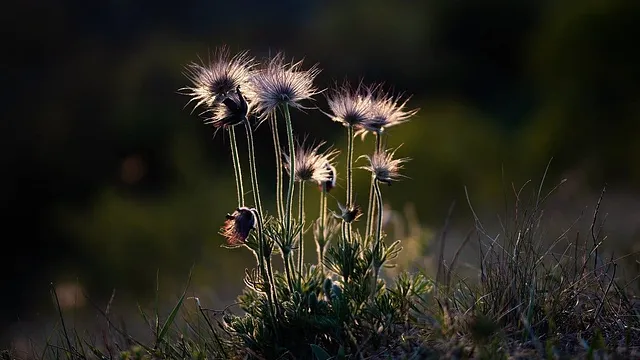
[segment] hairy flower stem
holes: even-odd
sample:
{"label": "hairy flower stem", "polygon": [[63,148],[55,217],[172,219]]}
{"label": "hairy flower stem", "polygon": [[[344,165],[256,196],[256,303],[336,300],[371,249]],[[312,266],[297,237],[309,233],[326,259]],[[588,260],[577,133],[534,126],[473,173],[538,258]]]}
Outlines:
{"label": "hairy flower stem", "polygon": [[[375,176],[372,176],[369,195],[368,204],[367,220],[366,225],[365,239],[369,239],[372,234],[373,230],[373,225],[376,208],[376,205],[374,197],[374,190]],[[381,133],[375,133],[375,152],[380,152],[382,149],[382,143],[381,139],[382,135]]]}
{"label": "hairy flower stem", "polygon": [[289,155],[289,186],[287,191],[287,195],[285,211],[285,223],[286,233],[288,237],[292,237],[292,207],[295,182],[295,149],[294,144],[293,131],[289,109],[287,103],[283,107],[283,111],[287,128],[288,145]]}
{"label": "hairy flower stem", "polygon": [[374,184],[375,195],[377,200],[377,206],[378,210],[377,215],[377,220],[375,236],[374,250],[372,258],[373,258],[374,281],[373,285],[373,291],[375,291],[377,284],[377,280],[379,275],[379,271],[382,264],[378,264],[377,261],[380,257],[378,254],[381,250],[382,224],[383,211],[383,207],[382,196],[378,181],[375,179]]}
{"label": "hairy flower stem", "polygon": [[230,144],[232,156],[232,159],[236,184],[238,203],[238,207],[244,207],[244,193],[242,175],[241,166],[239,157],[235,132],[235,127],[232,126],[228,128],[230,139]]}
{"label": "hairy flower stem", "polygon": [[255,157],[254,143],[252,131],[249,121],[245,121],[245,125],[246,133],[248,141],[249,157],[250,172],[253,192],[254,202],[255,207],[257,210],[260,217],[262,217],[263,212],[262,207],[257,177],[257,173]]}
{"label": "hairy flower stem", "polygon": [[288,253],[283,255],[283,259],[285,272],[288,286],[291,293],[293,292],[293,283],[291,273],[291,252]]}
{"label": "hairy flower stem", "polygon": [[274,148],[276,161],[276,198],[277,212],[280,219],[284,218],[283,191],[283,174],[282,151],[279,136],[277,124],[275,117],[271,117],[269,121],[273,137]]}
{"label": "hairy flower stem", "polygon": [[327,204],[327,188],[326,183],[323,183],[320,198],[320,218],[319,231],[317,243],[317,251],[318,265],[320,268],[322,273],[324,274],[324,263],[323,259],[324,255],[324,247],[326,246],[325,231],[326,222]]}
{"label": "hairy flower stem", "polygon": [[[352,197],[352,175],[354,143],[354,130],[353,126],[347,126],[348,134],[348,140],[347,163],[347,182],[346,197],[347,207],[350,208],[354,205]],[[351,242],[351,231],[352,227],[350,222],[349,224],[348,222],[346,230],[347,230],[346,234],[347,236],[346,241]]]}
{"label": "hairy flower stem", "polygon": [[304,208],[304,188],[305,182],[301,180],[299,184],[298,216],[299,220],[299,224],[302,228],[299,234],[298,249],[298,262],[297,271],[300,277],[302,277],[302,273],[304,257],[304,223],[305,219]]}
{"label": "hairy flower stem", "polygon": [[259,243],[259,265],[262,279],[265,281],[267,298],[270,315],[274,326],[274,331],[276,331],[275,320],[275,313],[273,308],[274,304],[274,298],[275,294],[273,293],[270,278],[269,272],[267,270],[265,259],[265,245],[263,227],[263,222],[261,216],[256,209],[254,213],[257,220],[257,227]]}

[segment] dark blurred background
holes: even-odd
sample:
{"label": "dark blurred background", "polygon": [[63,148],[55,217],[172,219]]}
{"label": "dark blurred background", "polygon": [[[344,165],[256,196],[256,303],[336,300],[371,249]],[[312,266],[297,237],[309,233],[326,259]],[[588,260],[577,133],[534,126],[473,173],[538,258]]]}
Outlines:
{"label": "dark blurred background", "polygon": [[[0,148],[3,251],[0,263],[0,339],[5,346],[17,324],[38,324],[54,312],[49,291],[53,281],[60,294],[86,292],[102,309],[116,288],[118,304],[150,303],[159,273],[161,293],[176,297],[194,264],[194,285],[211,304],[229,303],[238,294],[244,269],[252,259],[246,251],[221,249],[218,228],[236,201],[227,138],[217,135],[185,106],[188,99],[176,91],[189,83],[183,74],[184,66],[224,44],[233,51],[248,50],[259,59],[282,50],[290,57],[304,58],[307,67],[317,62],[323,70],[316,84],[329,87],[335,79],[382,81],[412,96],[409,105],[422,108],[412,122],[390,130],[389,145],[405,144],[397,154],[412,157],[405,173],[411,179],[384,191],[391,206],[399,208],[411,203],[421,224],[437,232],[444,221],[450,202],[458,200],[454,220],[463,230],[471,223],[464,197],[465,185],[481,213],[492,215],[503,208],[503,193],[531,178],[538,182],[550,158],[549,188],[563,178],[569,179],[552,205],[569,219],[594,203],[605,182],[609,190],[604,202],[615,249],[620,254],[640,250],[640,51],[640,2],[632,0],[554,1],[535,0],[321,1],[136,1],[25,1],[6,3],[0,13],[3,38]],[[297,113],[293,120],[297,133],[344,147],[343,129],[317,112]],[[267,125],[257,130],[262,189],[273,188],[273,154]],[[356,173],[358,200],[366,203],[368,175]],[[68,296],[70,307],[91,307],[86,301]],[[364,144],[357,140],[358,153],[372,148],[370,137]],[[318,96],[317,105],[326,108],[324,97]]]}

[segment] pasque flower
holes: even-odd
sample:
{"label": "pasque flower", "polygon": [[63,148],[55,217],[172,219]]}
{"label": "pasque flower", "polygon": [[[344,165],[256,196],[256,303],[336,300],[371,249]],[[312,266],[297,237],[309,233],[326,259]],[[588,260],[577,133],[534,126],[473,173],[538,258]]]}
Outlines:
{"label": "pasque flower", "polygon": [[399,158],[395,159],[394,157],[397,147],[395,150],[389,149],[387,150],[377,151],[371,156],[365,155],[361,156],[365,158],[369,161],[369,165],[360,167],[371,172],[377,181],[391,185],[392,181],[397,181],[402,175],[398,172],[403,168],[403,164],[409,160],[408,158]]}
{"label": "pasque flower", "polygon": [[307,70],[302,70],[302,61],[294,62],[286,62],[283,54],[279,53],[275,57],[271,58],[263,68],[253,73],[251,79],[252,93],[256,95],[254,98],[256,111],[260,114],[263,119],[275,115],[276,110],[280,106],[286,105],[290,107],[302,109],[305,108],[302,103],[305,100],[309,100],[319,92],[312,82],[320,71],[316,65]]}
{"label": "pasque flower", "polygon": [[361,84],[354,88],[347,83],[345,83],[341,86],[336,86],[327,97],[327,102],[331,113],[324,113],[334,121],[340,123],[345,126],[359,128],[363,124],[370,119],[371,103],[369,94],[370,90]]}
{"label": "pasque flower", "polygon": [[[335,170],[332,171],[331,163],[338,154],[337,150],[330,149],[323,153],[319,152],[320,147],[324,146],[323,142],[315,146],[306,146],[303,144],[299,144],[295,152],[294,176],[296,181],[314,181],[319,184],[334,181]],[[291,160],[288,155],[284,155],[285,167],[290,172],[290,164]]]}
{"label": "pasque flower", "polygon": [[195,107],[205,106],[207,110],[211,110],[213,106],[221,102],[236,90],[239,86],[246,87],[250,79],[252,69],[255,65],[254,59],[249,56],[247,52],[241,52],[232,56],[226,46],[214,51],[213,58],[206,63],[192,63],[187,66],[185,75],[191,80],[192,86],[181,89],[184,94],[191,96],[189,103],[195,102]]}
{"label": "pasque flower", "polygon": [[409,99],[404,99],[399,95],[394,95],[383,90],[381,85],[377,85],[370,88],[368,107],[369,110],[367,119],[361,123],[357,133],[363,135],[369,132],[381,134],[385,129],[405,122],[417,113],[418,109],[406,110],[406,105]]}
{"label": "pasque flower", "polygon": [[256,228],[257,220],[254,211],[256,210],[245,207],[239,207],[231,214],[226,214],[226,220],[220,231],[220,233],[226,240],[228,246],[233,247],[244,245],[251,231]]}
{"label": "pasque flower", "polygon": [[237,86],[235,92],[230,94],[222,100],[222,102],[214,107],[212,111],[212,115],[204,122],[212,124],[216,128],[225,128],[241,124],[245,121],[248,121],[247,117],[249,112],[249,105],[246,100],[240,89],[240,86]]}

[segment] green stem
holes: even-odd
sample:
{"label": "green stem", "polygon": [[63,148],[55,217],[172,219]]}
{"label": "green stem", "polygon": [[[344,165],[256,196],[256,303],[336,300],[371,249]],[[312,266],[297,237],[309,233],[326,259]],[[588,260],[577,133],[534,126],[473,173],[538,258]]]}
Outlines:
{"label": "green stem", "polygon": [[293,131],[288,105],[285,104],[283,109],[287,130],[289,157],[289,186],[287,191],[287,195],[285,213],[285,224],[287,236],[291,236],[292,232],[291,222],[292,218],[292,211],[293,195],[295,183],[295,153]]}
{"label": "green stem", "polygon": [[303,263],[304,259],[304,223],[305,219],[304,208],[304,181],[300,181],[299,186],[299,207],[298,209],[299,225],[301,228],[299,235],[298,248],[298,267],[297,269],[299,276],[302,276]]}
{"label": "green stem", "polygon": [[[367,220],[366,225],[365,238],[368,239],[372,235],[373,229],[373,225],[376,207],[374,196],[374,189],[375,175],[372,175],[369,194]],[[381,133],[375,133],[375,152],[379,152],[382,151],[382,143],[381,139],[382,135]]]}
{"label": "green stem", "polygon": [[[377,215],[377,220],[375,238],[374,252],[373,257],[374,261],[379,258],[378,253],[381,247],[382,226],[383,208],[382,198],[381,191],[377,179],[374,183],[374,188],[377,201],[377,206],[378,210]],[[374,263],[373,265],[374,275],[374,289],[377,284],[377,280],[380,267],[378,264]]]}
{"label": "green stem", "polygon": [[279,136],[276,118],[274,117],[269,120],[272,132],[276,161],[276,198],[277,212],[280,219],[284,219],[283,194],[283,185],[282,178],[283,174],[282,153]]}
{"label": "green stem", "polygon": [[256,212],[254,214],[257,220],[257,227],[259,243],[259,265],[262,279],[265,283],[268,305],[274,328],[276,332],[274,312],[273,311],[274,297],[269,276],[265,262],[265,256],[264,251],[265,245],[263,229],[263,224],[261,215],[255,210],[251,210]]}
{"label": "green stem", "polygon": [[291,258],[291,252],[290,252],[285,255],[283,253],[283,259],[285,271],[286,276],[289,289],[292,294],[293,292],[293,283],[291,275],[291,264],[290,266]]}
{"label": "green stem", "polygon": [[261,218],[263,213],[257,177],[257,173],[255,157],[254,143],[252,131],[249,121],[245,121],[245,125],[246,133],[248,141],[249,157],[250,172],[253,191],[254,204]]}
{"label": "green stem", "polygon": [[324,273],[324,263],[323,259],[324,253],[324,248],[326,245],[325,231],[327,206],[326,202],[327,194],[327,190],[326,183],[323,183],[320,198],[320,220],[318,240],[317,249],[318,265],[320,268],[322,273]]}
{"label": "green stem", "polygon": [[235,128],[232,126],[228,128],[230,139],[230,144],[232,156],[232,159],[236,184],[238,203],[238,207],[244,207],[244,195],[242,175],[241,166],[239,157],[235,132]]}
{"label": "green stem", "polygon": [[[353,206],[352,202],[352,175],[353,159],[354,137],[354,130],[353,126],[348,126],[348,140],[347,163],[347,207],[349,210]],[[347,240],[350,244],[351,240],[351,223],[348,223],[347,228]]]}

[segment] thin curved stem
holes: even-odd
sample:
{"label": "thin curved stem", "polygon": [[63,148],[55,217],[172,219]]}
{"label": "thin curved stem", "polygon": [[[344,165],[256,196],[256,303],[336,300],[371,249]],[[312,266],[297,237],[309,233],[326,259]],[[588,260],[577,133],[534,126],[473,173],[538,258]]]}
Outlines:
{"label": "thin curved stem", "polygon": [[274,304],[274,296],[275,296],[272,292],[272,288],[270,280],[270,276],[266,266],[264,250],[265,250],[265,245],[263,227],[262,217],[257,210],[253,209],[255,217],[257,221],[257,227],[259,243],[259,255],[258,253],[259,261],[259,265],[262,279],[265,283],[268,305],[274,328],[274,331],[276,331],[275,320],[275,313],[273,308]]}
{"label": "thin curved stem", "polygon": [[[347,163],[347,202],[347,208],[351,209],[353,205],[352,182],[352,175],[354,143],[354,130],[353,126],[347,126],[348,134],[348,140]],[[351,231],[352,227],[350,222],[347,225],[347,241],[351,244]]]}
{"label": "thin curved stem", "polygon": [[288,286],[291,293],[293,292],[293,283],[291,273],[291,252],[287,253],[289,254],[283,255],[283,259],[286,277]]}
{"label": "thin curved stem", "polygon": [[374,274],[374,290],[377,283],[377,280],[380,267],[375,261],[379,258],[378,253],[381,247],[382,227],[383,207],[382,196],[378,181],[374,181],[374,188],[377,201],[377,206],[378,210],[377,215],[377,220],[375,238],[374,251],[373,256],[374,262],[373,266]]}
{"label": "thin curved stem", "polygon": [[260,217],[262,217],[263,212],[262,207],[257,177],[257,173],[255,157],[254,143],[252,131],[249,121],[245,121],[245,125],[246,133],[248,141],[249,157],[250,172],[253,191],[254,203]]}
{"label": "thin curved stem", "polygon": [[324,273],[324,263],[323,259],[324,253],[324,249],[326,245],[325,230],[326,224],[327,202],[327,190],[326,183],[322,184],[322,189],[320,197],[320,217],[319,232],[317,242],[317,249],[318,265],[320,268],[322,273]]}
{"label": "thin curved stem", "polygon": [[[368,207],[365,237],[367,239],[372,235],[374,218],[376,209],[376,205],[374,197],[374,188],[375,176],[372,176],[370,187],[368,203]],[[382,143],[381,139],[382,135],[381,133],[375,133],[375,152],[380,152],[382,149]]]}
{"label": "thin curved stem", "polygon": [[295,183],[295,153],[293,131],[288,105],[284,104],[283,109],[287,130],[289,157],[289,186],[287,191],[287,195],[285,211],[285,224],[287,236],[292,236],[292,211],[293,195]]}
{"label": "thin curved stem", "polygon": [[284,218],[283,191],[283,175],[282,152],[279,136],[277,124],[275,117],[269,119],[271,129],[273,138],[274,147],[276,162],[276,200],[277,212],[280,219]]}
{"label": "thin curved stem", "polygon": [[304,223],[305,219],[304,208],[304,186],[305,182],[300,180],[299,185],[299,206],[298,213],[299,223],[302,228],[301,228],[299,236],[298,247],[298,266],[297,270],[300,275],[298,276],[302,276],[303,263],[304,259]]}
{"label": "thin curved stem", "polygon": [[228,128],[230,140],[230,146],[232,155],[232,159],[236,184],[237,195],[238,203],[238,207],[244,207],[244,194],[242,174],[240,161],[239,157],[235,132],[235,128],[232,126]]}

